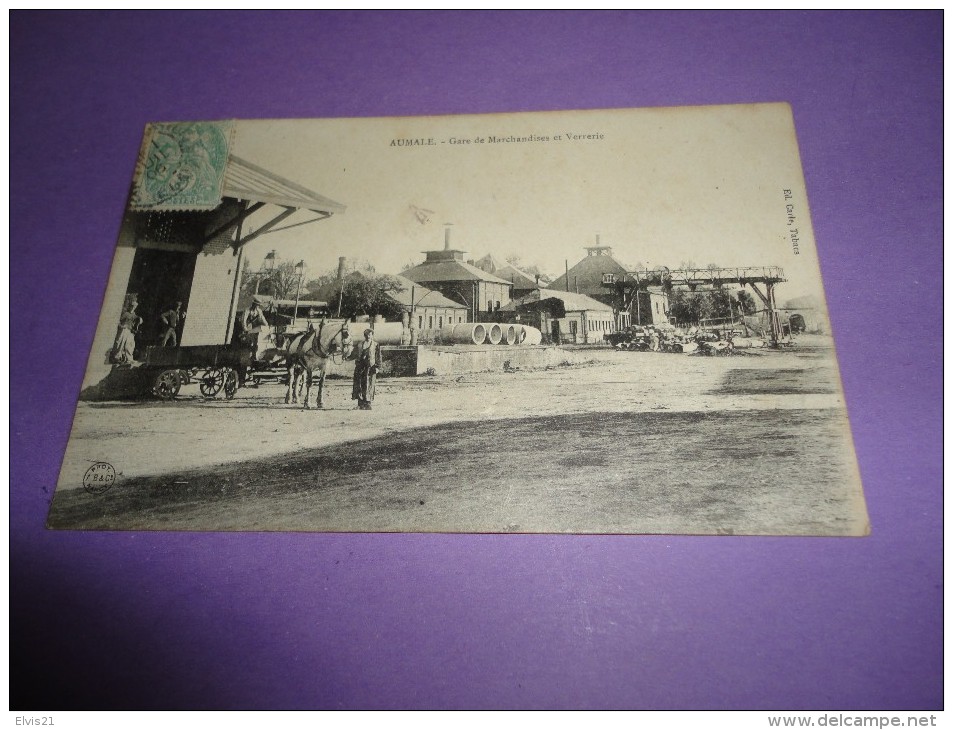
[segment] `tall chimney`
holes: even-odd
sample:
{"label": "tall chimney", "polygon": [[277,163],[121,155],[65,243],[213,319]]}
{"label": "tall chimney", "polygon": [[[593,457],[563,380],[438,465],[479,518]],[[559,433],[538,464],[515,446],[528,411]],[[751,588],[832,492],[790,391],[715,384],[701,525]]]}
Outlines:
{"label": "tall chimney", "polygon": [[453,224],[446,224],[445,233],[445,250],[450,250],[450,226]]}
{"label": "tall chimney", "polygon": [[337,275],[337,279],[341,281],[344,277],[346,257],[340,255],[339,260]]}

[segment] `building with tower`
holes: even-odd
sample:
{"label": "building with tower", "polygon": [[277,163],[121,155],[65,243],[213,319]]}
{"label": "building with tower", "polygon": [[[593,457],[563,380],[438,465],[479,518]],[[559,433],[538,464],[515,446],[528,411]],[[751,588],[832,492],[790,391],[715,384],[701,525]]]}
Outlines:
{"label": "building with tower", "polygon": [[661,286],[639,291],[638,296],[624,302],[620,300],[615,291],[602,285],[606,275],[620,278],[631,270],[619,262],[613,255],[611,246],[601,244],[597,234],[596,245],[584,247],[588,254],[549,285],[551,289],[583,294],[612,307],[616,318],[615,326],[619,329],[636,324],[660,324],[668,322],[668,298]]}
{"label": "building with tower", "polygon": [[444,249],[425,251],[425,262],[400,273],[403,277],[437,292],[453,301],[466,306],[470,322],[493,321],[493,313],[510,302],[513,284],[505,279],[482,270],[464,260],[465,251],[450,247],[450,228],[445,232],[445,244]]}

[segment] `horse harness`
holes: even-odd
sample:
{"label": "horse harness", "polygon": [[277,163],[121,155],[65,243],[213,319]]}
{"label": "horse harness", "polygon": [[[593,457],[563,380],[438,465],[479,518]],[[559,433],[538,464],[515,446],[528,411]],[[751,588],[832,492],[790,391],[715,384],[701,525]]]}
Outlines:
{"label": "horse harness", "polygon": [[[322,338],[321,335],[327,323],[321,321],[317,330],[312,329],[308,332],[304,333],[300,342],[291,354],[295,355],[304,354],[310,352],[321,358],[334,360],[334,355],[337,350],[334,342],[338,336],[342,334],[342,342],[348,338],[343,335],[349,334],[347,326],[347,322],[343,323],[340,328],[329,341],[328,351],[325,351],[321,343]],[[289,349],[294,346],[294,339],[289,344]],[[309,338],[314,339],[309,348]]]}

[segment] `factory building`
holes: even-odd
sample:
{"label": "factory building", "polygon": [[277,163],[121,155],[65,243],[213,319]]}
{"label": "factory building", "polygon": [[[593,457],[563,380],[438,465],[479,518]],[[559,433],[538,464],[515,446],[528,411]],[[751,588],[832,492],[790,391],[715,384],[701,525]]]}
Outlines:
{"label": "factory building", "polygon": [[401,273],[404,278],[438,292],[447,298],[466,307],[471,322],[493,321],[494,313],[510,302],[513,283],[484,271],[464,260],[465,251],[450,248],[449,228],[446,233],[444,249],[425,251],[426,261]]}

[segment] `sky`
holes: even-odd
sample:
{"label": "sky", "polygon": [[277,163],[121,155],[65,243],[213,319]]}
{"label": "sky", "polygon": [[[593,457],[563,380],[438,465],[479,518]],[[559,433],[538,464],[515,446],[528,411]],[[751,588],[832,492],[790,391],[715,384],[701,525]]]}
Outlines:
{"label": "sky", "polygon": [[[445,224],[451,224],[451,247],[467,251],[465,258],[477,259],[490,252],[501,261],[512,255],[555,276],[576,263],[597,240],[612,247],[615,258],[628,267],[733,266],[781,266],[789,280],[778,287],[778,301],[804,295],[823,296],[808,206],[790,110],[785,104],[403,118],[238,121],[231,152],[346,206],[346,211],[323,221],[260,236],[245,249],[252,268],[260,266],[268,250],[275,249],[281,260],[305,260],[309,279],[335,269],[339,256],[372,263],[379,273],[397,273],[406,265],[422,262],[426,250],[444,248]],[[268,207],[253,216],[245,226],[250,231],[269,219]],[[306,220],[312,215],[302,210],[284,224]]]}

